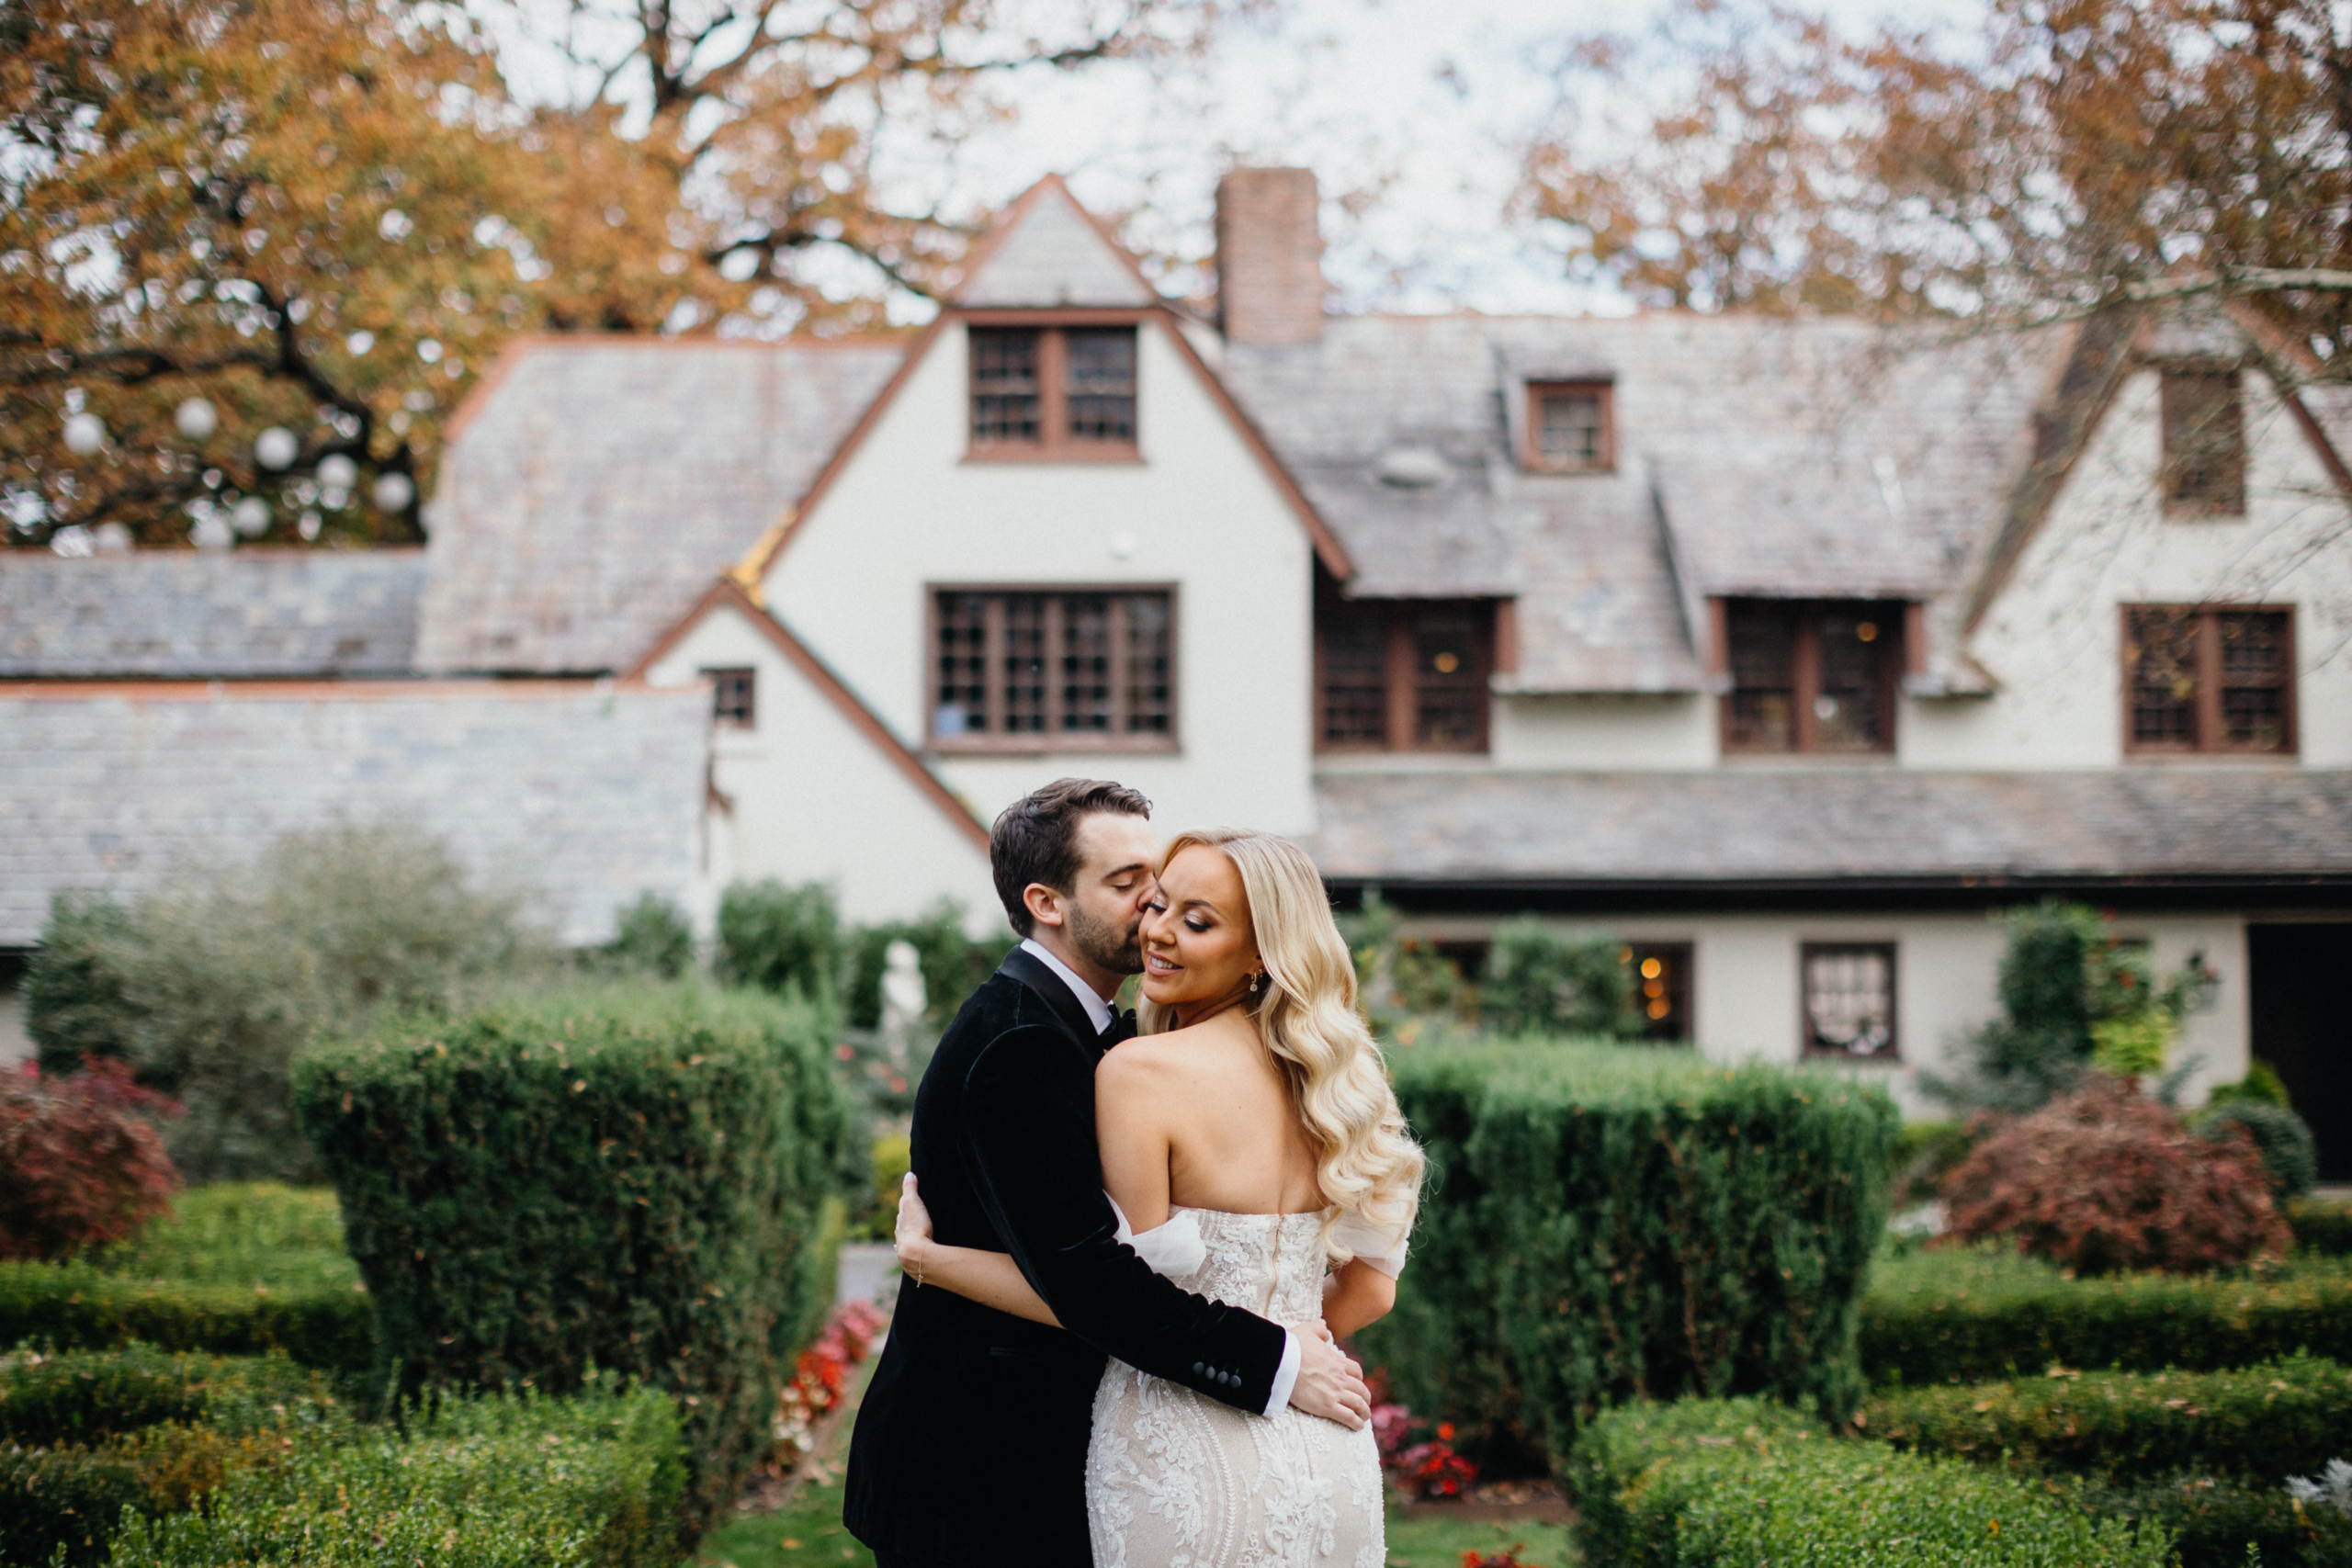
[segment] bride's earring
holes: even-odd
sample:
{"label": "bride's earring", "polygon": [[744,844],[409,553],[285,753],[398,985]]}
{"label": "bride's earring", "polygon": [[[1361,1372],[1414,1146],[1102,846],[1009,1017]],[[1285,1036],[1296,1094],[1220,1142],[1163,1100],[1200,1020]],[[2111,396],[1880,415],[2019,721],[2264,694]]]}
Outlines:
{"label": "bride's earring", "polygon": [[1250,977],[1249,991],[1253,998],[1257,995],[1264,977],[1261,972],[1253,972]]}

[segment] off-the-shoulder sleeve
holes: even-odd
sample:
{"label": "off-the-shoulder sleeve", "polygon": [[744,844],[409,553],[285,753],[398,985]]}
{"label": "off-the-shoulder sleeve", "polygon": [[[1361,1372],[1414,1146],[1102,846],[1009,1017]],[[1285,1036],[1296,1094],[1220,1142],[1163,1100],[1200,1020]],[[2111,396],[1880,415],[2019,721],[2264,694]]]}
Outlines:
{"label": "off-the-shoulder sleeve", "polygon": [[1351,1214],[1343,1216],[1332,1225],[1331,1238],[1352,1254],[1355,1258],[1395,1279],[1400,1276],[1409,1249],[1404,1226],[1392,1226],[1363,1215]]}
{"label": "off-the-shoulder sleeve", "polygon": [[1132,1248],[1155,1272],[1170,1279],[1182,1279],[1197,1272],[1206,1259],[1206,1246],[1196,1217],[1189,1213],[1176,1215],[1167,1222],[1138,1235],[1114,1198],[1110,1201],[1117,1222],[1116,1239]]}

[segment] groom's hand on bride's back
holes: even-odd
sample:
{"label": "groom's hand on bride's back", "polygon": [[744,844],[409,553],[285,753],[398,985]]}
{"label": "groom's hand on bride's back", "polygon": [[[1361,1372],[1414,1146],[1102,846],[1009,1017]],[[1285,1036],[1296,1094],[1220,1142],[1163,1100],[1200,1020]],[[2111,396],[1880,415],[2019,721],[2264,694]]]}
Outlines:
{"label": "groom's hand on bride's back", "polygon": [[1360,1365],[1339,1349],[1327,1328],[1318,1323],[1296,1331],[1302,1352],[1299,1374],[1290,1395],[1290,1404],[1303,1412],[1335,1421],[1352,1430],[1362,1428],[1369,1419],[1370,1395]]}

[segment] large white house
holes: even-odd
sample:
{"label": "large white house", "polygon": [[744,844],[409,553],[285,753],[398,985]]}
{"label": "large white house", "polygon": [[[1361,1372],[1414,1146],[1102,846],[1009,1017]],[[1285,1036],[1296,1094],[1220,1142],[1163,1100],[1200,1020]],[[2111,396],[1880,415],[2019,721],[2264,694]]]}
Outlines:
{"label": "large white house", "polygon": [[1997,908],[2053,894],[2106,906],[2165,969],[2201,957],[2219,983],[2185,1039],[2210,1084],[2273,1060],[2318,1129],[2331,1175],[2352,1176],[2352,1016],[2330,992],[2352,968],[2352,398],[2302,382],[2297,349],[2232,307],[2115,313],[2028,333],[1657,311],[1624,319],[1328,316],[1310,174],[1240,170],[1220,187],[1216,318],[1160,298],[1112,236],[1049,178],[1007,212],[935,321],[914,338],[765,344],[547,337],[513,347],[456,421],[423,552],[0,558],[0,946],[30,944],[53,886],[139,886],[194,848],[219,854],[321,815],[413,814],[478,858],[527,865],[584,942],[639,887],[671,890],[706,919],[730,879],[827,880],[854,919],[910,914],[944,897],[992,923],[983,824],[1010,798],[1063,773],[1117,776],[1154,797],[1160,824],[1246,823],[1301,837],[1343,902],[1376,886],[1424,941],[1473,956],[1499,918],[1531,911],[1634,947],[1657,1031],[1725,1058],[1827,1055],[1910,1084],[1993,1010]]}

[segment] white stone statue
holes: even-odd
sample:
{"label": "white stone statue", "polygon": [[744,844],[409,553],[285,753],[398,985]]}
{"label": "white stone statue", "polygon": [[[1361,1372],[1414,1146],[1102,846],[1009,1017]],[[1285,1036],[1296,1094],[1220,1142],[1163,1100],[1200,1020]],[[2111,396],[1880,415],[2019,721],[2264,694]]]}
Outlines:
{"label": "white stone statue", "polygon": [[909,1058],[909,1044],[914,1031],[920,1028],[927,1010],[927,994],[916,948],[905,940],[893,940],[885,949],[885,969],[880,980],[880,1032],[893,1066],[903,1069]]}

